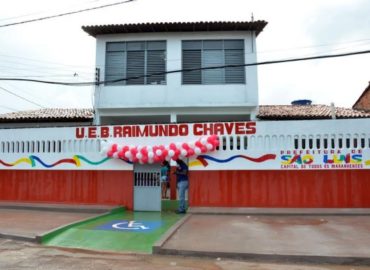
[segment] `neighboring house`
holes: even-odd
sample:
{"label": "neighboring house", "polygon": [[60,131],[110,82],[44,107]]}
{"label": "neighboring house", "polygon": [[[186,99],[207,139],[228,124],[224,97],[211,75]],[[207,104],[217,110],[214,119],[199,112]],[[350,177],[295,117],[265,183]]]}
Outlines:
{"label": "neighboring house", "polygon": [[[253,21],[249,22],[204,22],[152,23],[86,26],[82,27],[84,31],[96,38],[96,65],[99,71],[101,84],[95,88],[95,124],[135,124],[197,122],[214,121],[243,121],[255,118],[258,102],[257,67],[253,66],[244,67],[243,64],[256,62],[256,38],[266,25],[266,21]],[[204,68],[225,65],[238,65],[240,66],[214,69],[202,69]],[[181,72],[172,72],[190,69],[193,71]]]}
{"label": "neighboring house", "polygon": [[370,111],[370,81],[368,86],[361,95],[355,103],[352,108],[358,110]]}
{"label": "neighboring house", "polygon": [[62,127],[87,125],[91,125],[93,121],[94,115],[93,109],[66,109],[50,108],[46,109],[23,111],[15,112],[3,114],[0,114],[0,128],[20,128],[53,127]]}
{"label": "neighboring house", "polygon": [[354,109],[337,107],[325,105],[318,105],[263,105],[259,106],[259,112],[257,116],[258,120],[306,120],[329,119],[340,119],[363,118],[370,118],[370,112],[366,112]]}

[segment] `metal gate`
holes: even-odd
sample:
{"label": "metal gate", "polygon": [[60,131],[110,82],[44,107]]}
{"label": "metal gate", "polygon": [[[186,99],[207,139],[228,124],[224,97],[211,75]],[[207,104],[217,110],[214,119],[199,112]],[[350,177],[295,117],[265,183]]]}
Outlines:
{"label": "metal gate", "polygon": [[135,164],[134,169],[134,211],[161,211],[161,194],[160,171],[160,164],[147,164],[143,165],[139,164]]}

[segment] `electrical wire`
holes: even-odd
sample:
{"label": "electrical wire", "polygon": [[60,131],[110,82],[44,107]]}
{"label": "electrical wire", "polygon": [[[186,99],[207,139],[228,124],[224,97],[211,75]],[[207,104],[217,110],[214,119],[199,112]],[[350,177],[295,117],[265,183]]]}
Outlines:
{"label": "electrical wire", "polygon": [[[5,21],[9,20],[22,18],[27,17],[34,15],[38,15],[44,13],[45,13],[51,10],[52,9],[47,9],[49,10],[44,10],[36,11],[32,13],[29,13],[21,15],[4,18],[1,18],[0,21]],[[101,0],[95,0],[93,1],[89,1],[81,3],[82,4],[88,4],[99,1]],[[80,2],[75,0],[74,2]],[[71,7],[73,6],[68,6],[68,8]],[[76,6],[76,4],[72,5],[75,6]],[[55,11],[55,9],[52,10]]]}
{"label": "electrical wire", "polygon": [[42,108],[47,108],[43,106],[24,97],[23,97],[12,92],[3,87],[0,86],[0,89],[10,94],[19,98],[35,105]]}
{"label": "electrical wire", "polygon": [[13,112],[20,111],[18,109],[14,109],[14,108],[3,105],[0,105],[0,107],[10,111]]}
{"label": "electrical wire", "polygon": [[278,60],[251,63],[234,65],[227,65],[207,67],[200,68],[182,69],[163,72],[154,73],[145,75],[137,76],[126,78],[121,78],[113,80],[108,80],[95,82],[77,82],[79,83],[66,82],[52,81],[31,79],[19,78],[1,78],[0,76],[0,81],[19,81],[39,83],[48,84],[70,86],[83,86],[100,85],[108,83],[114,83],[131,80],[148,77],[169,74],[184,72],[189,72],[202,70],[206,70],[221,69],[231,67],[241,67],[254,66],[276,64],[294,62],[313,60],[319,59],[334,58],[366,54],[370,53],[370,50],[366,50],[364,51],[358,51],[338,54],[324,55],[297,58]]}
{"label": "electrical wire", "polygon": [[53,101],[52,99],[48,99],[43,96],[39,97],[33,94],[35,92],[31,93],[24,88],[21,88],[14,84],[16,84],[17,83],[9,82],[1,82],[2,86],[6,88],[7,90],[15,92],[19,95],[30,98],[33,101],[41,102],[41,104],[45,104],[46,106],[51,107],[55,106],[56,105],[52,105],[51,101]]}
{"label": "electrical wire", "polygon": [[109,4],[98,6],[90,8],[82,9],[74,11],[67,12],[65,13],[61,13],[54,15],[47,16],[34,19],[26,20],[18,22],[0,25],[0,28],[2,28],[17,25],[29,23],[39,21],[65,16],[75,14],[99,9],[124,4],[135,1],[136,0],[124,0],[126,1],[121,1]]}

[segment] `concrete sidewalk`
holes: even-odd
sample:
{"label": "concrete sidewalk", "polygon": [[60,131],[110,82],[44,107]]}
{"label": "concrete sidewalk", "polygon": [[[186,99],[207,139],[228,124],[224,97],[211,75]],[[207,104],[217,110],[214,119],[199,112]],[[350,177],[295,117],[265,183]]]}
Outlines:
{"label": "concrete sidewalk", "polygon": [[5,238],[24,241],[37,242],[38,237],[62,226],[64,226],[90,218],[94,217],[103,213],[109,212],[114,207],[100,206],[84,206],[82,205],[73,207],[73,206],[60,204],[56,205],[48,204],[26,204],[2,202],[0,204],[0,238]]}
{"label": "concrete sidewalk", "polygon": [[229,215],[189,214],[185,220],[170,234],[153,248],[153,252],[159,254],[168,254],[218,257],[223,258],[237,258],[253,260],[316,263],[355,264],[370,265],[370,216],[364,215],[355,216],[351,215],[302,215]]}

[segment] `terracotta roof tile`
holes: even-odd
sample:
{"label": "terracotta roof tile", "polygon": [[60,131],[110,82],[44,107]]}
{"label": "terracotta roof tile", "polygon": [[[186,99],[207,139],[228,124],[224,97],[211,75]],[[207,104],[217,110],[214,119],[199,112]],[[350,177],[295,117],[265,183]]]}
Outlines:
{"label": "terracotta roof tile", "polygon": [[46,109],[33,110],[8,113],[0,115],[0,122],[20,122],[24,121],[25,122],[40,121],[44,122],[57,121],[91,121],[94,117],[94,113],[93,109],[73,109],[51,108]]}
{"label": "terracotta roof tile", "polygon": [[[260,105],[259,108],[259,112],[257,117],[262,120],[288,120],[311,119],[328,119],[332,118],[332,107],[327,105]],[[340,119],[341,118],[370,118],[370,113],[364,111],[347,108],[335,107],[335,117]]]}

